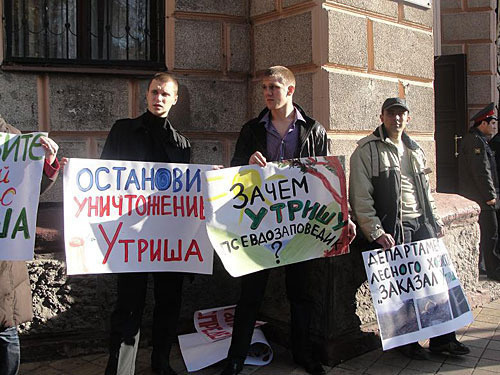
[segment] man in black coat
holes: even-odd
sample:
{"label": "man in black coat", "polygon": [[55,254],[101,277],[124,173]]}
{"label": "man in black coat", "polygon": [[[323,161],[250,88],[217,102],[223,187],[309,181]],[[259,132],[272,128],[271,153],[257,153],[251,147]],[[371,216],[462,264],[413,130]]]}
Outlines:
{"label": "man in black coat", "polygon": [[[266,107],[257,118],[251,120],[243,126],[237,142],[231,166],[254,164],[264,167],[268,161],[273,161],[312,156],[326,156],[328,151],[328,142],[326,132],[322,125],[312,118],[308,117],[300,107],[292,102],[295,89],[295,77],[290,70],[282,66],[275,66],[266,70],[262,82],[262,89]],[[291,340],[293,360],[311,374],[320,375],[325,373],[319,358],[319,354],[313,350],[310,335],[310,325],[314,302],[308,292],[308,272],[311,272],[310,262],[301,262],[286,266],[286,286],[291,312]],[[232,339],[226,366],[221,375],[235,375],[241,372],[250,344],[256,319],[264,294],[270,271],[266,269],[241,277],[241,296],[236,308]],[[350,229],[349,234],[352,240],[355,234],[354,224],[349,221]]]}
{"label": "man in black coat", "polygon": [[[167,117],[171,108],[177,101],[178,82],[170,75],[165,73],[157,73],[150,82],[146,96],[148,110],[138,118],[118,120],[113,126],[107,139],[100,159],[180,163],[189,163],[191,150],[189,141],[172,126]],[[115,309],[111,317],[110,355],[106,369],[105,375],[133,375],[134,373],[140,327],[147,289],[148,273],[122,273],[118,275],[117,300]],[[171,375],[175,374],[169,363],[169,356],[173,342],[176,340],[176,328],[181,306],[182,274],[173,272],[153,272],[155,304],[153,319],[153,346],[151,365],[154,372],[163,375]]]}
{"label": "man in black coat", "polygon": [[479,266],[480,272],[485,272],[489,278],[500,281],[500,260],[497,253],[498,225],[496,209],[499,205],[499,184],[497,168],[494,153],[488,143],[488,138],[492,136],[496,129],[497,118],[494,113],[494,103],[491,103],[471,118],[474,123],[469,132],[463,137],[459,157],[459,194],[478,203],[481,209],[479,220],[481,234],[480,243],[480,257]]}

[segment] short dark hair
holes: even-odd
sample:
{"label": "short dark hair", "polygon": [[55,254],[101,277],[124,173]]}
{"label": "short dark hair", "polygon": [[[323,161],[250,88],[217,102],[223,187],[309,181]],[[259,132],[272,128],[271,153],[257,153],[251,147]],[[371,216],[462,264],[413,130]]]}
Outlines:
{"label": "short dark hair", "polygon": [[162,83],[172,82],[174,84],[174,88],[176,95],[178,91],[178,83],[177,81],[172,74],[167,73],[163,72],[159,72],[159,73],[154,74],[150,81],[148,85],[148,92],[152,82],[156,80]]}
{"label": "short dark hair", "polygon": [[274,78],[278,80],[286,86],[291,85],[295,86],[296,83],[294,73],[293,75],[292,71],[284,66],[272,66],[264,71],[263,77],[270,77]]}

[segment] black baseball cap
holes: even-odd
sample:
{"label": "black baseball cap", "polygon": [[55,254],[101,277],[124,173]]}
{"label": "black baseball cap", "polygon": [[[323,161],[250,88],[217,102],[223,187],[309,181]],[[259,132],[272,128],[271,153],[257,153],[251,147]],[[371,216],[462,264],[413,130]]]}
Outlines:
{"label": "black baseball cap", "polygon": [[405,110],[409,112],[409,108],[407,104],[405,99],[400,98],[396,97],[397,98],[387,98],[384,102],[382,106],[382,113],[385,109],[389,109],[395,107],[401,107],[405,109]]}

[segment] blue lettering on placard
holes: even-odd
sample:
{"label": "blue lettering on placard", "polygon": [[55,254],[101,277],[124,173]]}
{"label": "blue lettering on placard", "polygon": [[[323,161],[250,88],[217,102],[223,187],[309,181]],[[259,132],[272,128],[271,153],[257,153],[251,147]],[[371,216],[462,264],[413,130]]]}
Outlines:
{"label": "blue lettering on placard", "polygon": [[109,183],[104,186],[101,186],[99,182],[99,173],[105,171],[108,175],[109,173],[109,169],[105,167],[98,167],[95,173],[95,182],[96,186],[99,191],[103,191],[108,189],[112,186]]}
{"label": "blue lettering on placard", "polygon": [[83,168],[76,174],[77,185],[80,191],[86,192],[95,187],[97,190],[102,191],[113,189],[117,191],[133,189],[138,190],[165,191],[169,189],[176,193],[185,190],[187,193],[194,189],[198,194],[201,190],[201,170],[197,169],[194,171],[188,169],[184,171],[182,169],[175,167],[171,169],[163,168],[156,169],[154,168],[129,168],[122,166],[117,166],[110,168],[102,166],[96,168],[94,172],[88,168]]}

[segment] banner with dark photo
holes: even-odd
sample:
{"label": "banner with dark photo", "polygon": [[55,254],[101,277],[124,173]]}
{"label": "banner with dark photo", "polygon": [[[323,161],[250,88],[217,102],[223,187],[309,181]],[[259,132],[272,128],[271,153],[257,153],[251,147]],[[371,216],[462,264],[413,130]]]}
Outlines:
{"label": "banner with dark photo", "polygon": [[364,263],[379,326],[382,344],[384,350],[454,331],[461,327],[471,323],[473,319],[469,304],[460,284],[450,257],[442,240],[435,238],[396,246],[390,249],[384,250],[380,249],[363,252]]}

